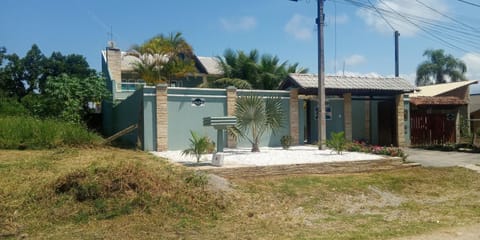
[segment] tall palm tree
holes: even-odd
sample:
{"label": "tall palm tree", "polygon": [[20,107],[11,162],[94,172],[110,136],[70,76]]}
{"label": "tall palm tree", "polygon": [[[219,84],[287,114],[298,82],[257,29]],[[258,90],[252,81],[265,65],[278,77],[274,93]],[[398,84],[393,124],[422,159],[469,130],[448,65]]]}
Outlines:
{"label": "tall palm tree", "polygon": [[219,78],[221,79],[217,79],[209,81],[205,83],[200,84],[198,87],[203,88],[226,88],[230,86],[234,86],[238,89],[252,89],[252,88],[251,84],[247,81],[242,79],[236,78]]}
{"label": "tall palm tree", "polygon": [[452,82],[453,82],[466,80],[465,75],[467,68],[465,63],[461,60],[456,58],[449,54],[445,54],[443,49],[436,49],[438,50],[429,49],[424,52],[423,56],[425,56],[429,59],[420,64],[417,68],[417,73],[416,82],[417,86],[421,86],[433,84],[447,83],[447,75]]}
{"label": "tall palm tree", "polygon": [[178,33],[171,33],[167,36],[161,34],[150,39],[140,46],[134,46],[133,48],[140,59],[141,60],[134,65],[135,70],[147,83],[156,84],[163,82],[170,84],[173,79],[182,77],[189,73],[196,72],[195,68],[193,48],[191,47],[183,37],[181,33],[177,32]]}
{"label": "tall palm tree", "polygon": [[298,68],[298,63],[289,65],[287,61],[281,63],[277,56],[273,56],[268,54],[264,54],[260,56],[258,50],[254,49],[247,53],[240,51],[234,51],[230,49],[227,49],[222,57],[218,57],[221,69],[223,70],[225,78],[231,78],[242,79],[248,82],[255,89],[276,89],[281,81],[285,79],[288,74],[294,72],[304,73],[308,72],[308,69]]}
{"label": "tall palm tree", "polygon": [[282,107],[280,98],[271,97],[264,100],[262,97],[254,95],[252,95],[237,98],[235,115],[237,118],[236,130],[233,131],[249,141],[252,145],[251,152],[259,152],[259,143],[260,139],[266,131],[270,130],[274,133],[283,126],[284,116],[284,112]]}

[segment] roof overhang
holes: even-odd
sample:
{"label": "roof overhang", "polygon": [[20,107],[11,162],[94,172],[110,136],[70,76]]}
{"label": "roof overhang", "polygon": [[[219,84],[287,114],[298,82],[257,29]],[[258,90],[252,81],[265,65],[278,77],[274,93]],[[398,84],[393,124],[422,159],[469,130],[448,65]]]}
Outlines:
{"label": "roof overhang", "polygon": [[450,96],[444,97],[426,97],[423,96],[419,97],[410,97],[410,103],[414,105],[419,106],[433,105],[440,106],[455,105],[455,106],[468,104],[467,103],[467,102],[457,97]]}
{"label": "roof overhang", "polygon": [[[325,81],[325,95],[341,95],[346,93],[350,93],[355,96],[391,96],[401,94],[410,93],[414,91],[415,87],[402,78],[365,77],[351,76],[326,76]],[[281,83],[279,87],[280,89],[299,88],[299,94],[306,95],[318,95],[317,81],[317,75],[309,74],[289,74],[288,78]]]}

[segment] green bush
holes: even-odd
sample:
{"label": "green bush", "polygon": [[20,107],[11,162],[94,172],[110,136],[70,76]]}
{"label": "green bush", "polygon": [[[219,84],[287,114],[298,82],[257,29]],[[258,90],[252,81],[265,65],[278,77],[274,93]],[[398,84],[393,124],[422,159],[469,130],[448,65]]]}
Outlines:
{"label": "green bush", "polygon": [[206,136],[201,136],[196,133],[197,132],[191,131],[190,132],[192,137],[189,139],[190,143],[190,144],[189,148],[182,151],[182,155],[192,155],[196,157],[197,163],[199,163],[202,154],[204,154],[210,152],[214,149],[215,146],[213,142]]}
{"label": "green bush", "polygon": [[293,142],[293,137],[289,135],[284,135],[286,136],[282,136],[280,140],[281,144],[283,149],[289,149],[290,145],[291,146]]}
{"label": "green bush", "polygon": [[334,149],[337,153],[338,154],[342,154],[346,147],[346,142],[344,132],[342,132],[344,131],[336,133],[334,132],[331,133],[331,139],[327,140],[326,143],[327,147]]}
{"label": "green bush", "polygon": [[25,116],[29,115],[29,111],[18,101],[16,99],[4,97],[0,97],[0,116]]}
{"label": "green bush", "polygon": [[31,117],[9,116],[0,117],[0,149],[45,149],[66,146],[94,145],[100,143],[101,137],[87,130],[86,128],[79,124],[68,123],[50,119],[42,120]]}

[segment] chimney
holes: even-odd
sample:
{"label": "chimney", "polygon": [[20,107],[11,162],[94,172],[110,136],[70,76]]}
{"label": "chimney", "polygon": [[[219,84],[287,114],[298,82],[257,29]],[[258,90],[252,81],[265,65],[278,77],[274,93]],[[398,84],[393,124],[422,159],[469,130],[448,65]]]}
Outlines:
{"label": "chimney", "polygon": [[122,82],[121,81],[121,64],[122,58],[120,49],[116,48],[115,44],[113,41],[109,41],[108,46],[106,49],[106,60],[108,68],[109,73],[111,80],[115,81],[118,83]]}

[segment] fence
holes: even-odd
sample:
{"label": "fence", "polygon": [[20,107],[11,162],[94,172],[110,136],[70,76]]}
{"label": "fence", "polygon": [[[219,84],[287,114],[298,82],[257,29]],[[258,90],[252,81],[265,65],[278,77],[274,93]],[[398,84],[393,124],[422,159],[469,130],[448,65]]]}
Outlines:
{"label": "fence", "polygon": [[455,114],[433,113],[427,113],[424,111],[411,111],[411,121],[410,125],[411,131],[411,145],[431,145],[452,143],[456,143],[456,132],[455,121],[456,117]]}

